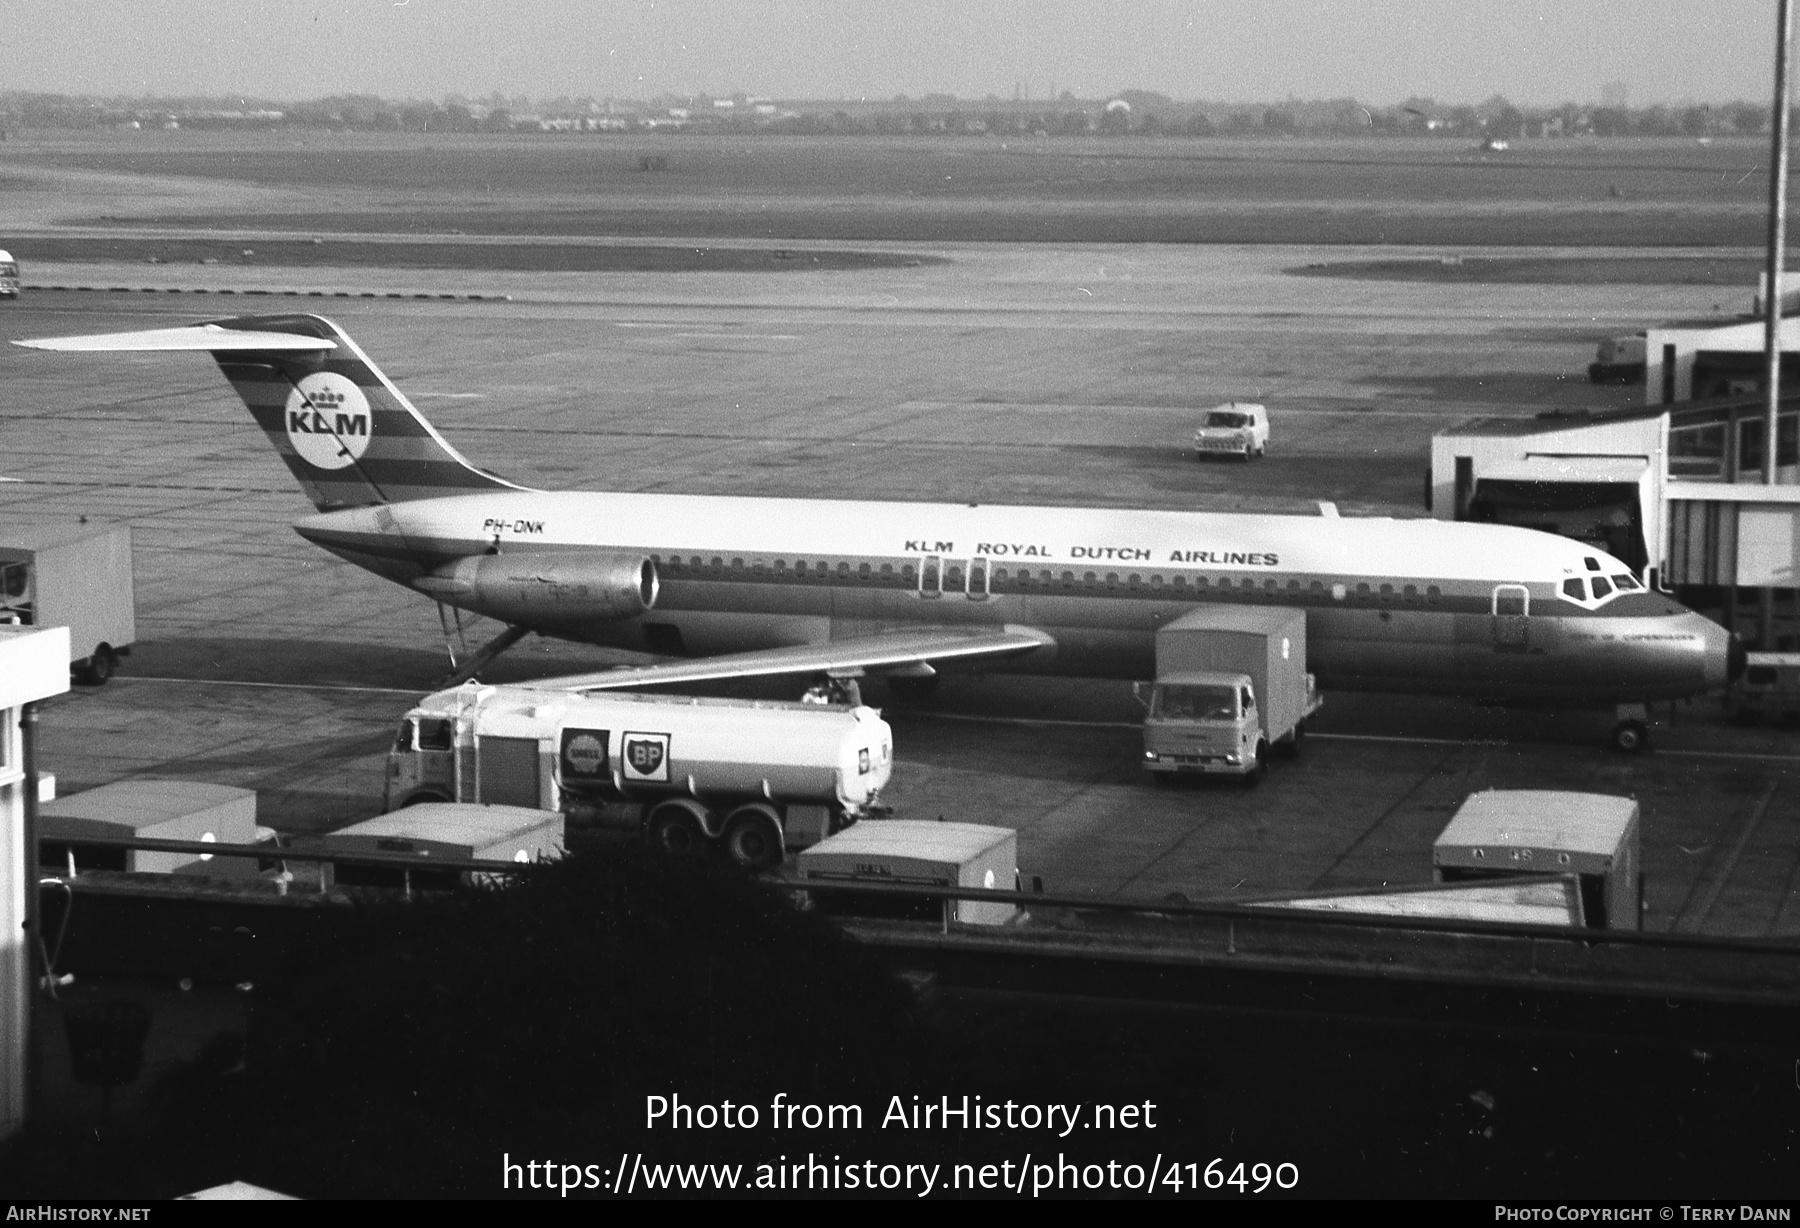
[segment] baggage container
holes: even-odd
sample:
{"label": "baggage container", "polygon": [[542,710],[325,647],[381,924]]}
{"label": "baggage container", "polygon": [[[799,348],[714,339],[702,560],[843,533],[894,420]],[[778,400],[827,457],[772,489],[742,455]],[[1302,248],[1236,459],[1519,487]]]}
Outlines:
{"label": "baggage container", "polygon": [[[888,820],[858,825],[800,852],[796,866],[803,882],[822,887],[832,883],[885,883],[943,887],[957,886],[993,890],[1014,890],[1017,885],[1017,835],[1013,829],[973,824],[911,820]],[[1014,919],[1020,911],[1015,904],[982,900],[960,900],[951,902],[949,918],[967,925],[1002,925]],[[935,901],[909,910],[936,917],[940,907]],[[850,900],[851,910],[865,902]]]}
{"label": "baggage container", "polygon": [[143,873],[188,873],[216,877],[254,876],[259,866],[250,858],[120,849],[94,842],[98,839],[142,838],[247,845],[258,842],[255,791],[193,781],[144,779],[117,782],[41,803],[38,817],[39,863],[62,870],[111,869]]}
{"label": "baggage container", "polygon": [[1443,883],[1542,874],[1575,875],[1580,887],[1582,922],[1588,928],[1640,930],[1643,892],[1639,843],[1640,809],[1634,798],[1570,791],[1488,790],[1469,796],[1433,845],[1434,880]]}

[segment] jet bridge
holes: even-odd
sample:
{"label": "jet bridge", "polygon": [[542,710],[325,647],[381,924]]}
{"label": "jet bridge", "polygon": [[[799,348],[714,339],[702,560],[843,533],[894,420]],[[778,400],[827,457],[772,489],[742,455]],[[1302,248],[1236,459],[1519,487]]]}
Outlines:
{"label": "jet bridge", "polygon": [[1532,528],[1583,541],[1620,559],[1641,576],[1650,559],[1650,531],[1658,522],[1659,510],[1653,470],[1646,459],[1635,457],[1596,457],[1574,458],[1528,454],[1524,460],[1489,465],[1476,477],[1468,501],[1466,519]]}

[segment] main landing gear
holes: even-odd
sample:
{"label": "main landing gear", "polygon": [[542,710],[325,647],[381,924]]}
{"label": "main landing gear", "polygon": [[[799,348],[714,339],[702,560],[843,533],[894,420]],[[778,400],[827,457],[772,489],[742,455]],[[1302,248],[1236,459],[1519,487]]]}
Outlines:
{"label": "main landing gear", "polygon": [[471,653],[466,640],[460,610],[439,603],[439,614],[446,647],[453,671],[438,683],[439,690],[455,687],[471,679],[500,655],[530,633],[530,628],[519,625],[509,625],[485,645]]}

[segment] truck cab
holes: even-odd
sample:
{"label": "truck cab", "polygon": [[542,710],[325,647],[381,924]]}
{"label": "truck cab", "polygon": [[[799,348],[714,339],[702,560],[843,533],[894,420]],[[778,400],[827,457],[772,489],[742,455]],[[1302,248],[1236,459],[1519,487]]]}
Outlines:
{"label": "truck cab", "polygon": [[1245,673],[1185,672],[1158,678],[1141,697],[1147,708],[1144,730],[1144,767],[1162,779],[1179,773],[1218,773],[1238,775],[1254,782],[1264,772],[1268,749],[1253,679]]}
{"label": "truck cab", "polygon": [[459,793],[456,772],[456,723],[452,716],[416,711],[400,720],[396,740],[388,761],[384,811],[388,812],[420,802],[454,801]]}
{"label": "truck cab", "polygon": [[0,298],[18,298],[20,293],[20,273],[18,263],[9,252],[0,249]]}
{"label": "truck cab", "polygon": [[1208,410],[1194,434],[1194,445],[1197,458],[1218,455],[1234,455],[1246,460],[1265,454],[1269,436],[1269,423],[1265,405],[1231,401]]}

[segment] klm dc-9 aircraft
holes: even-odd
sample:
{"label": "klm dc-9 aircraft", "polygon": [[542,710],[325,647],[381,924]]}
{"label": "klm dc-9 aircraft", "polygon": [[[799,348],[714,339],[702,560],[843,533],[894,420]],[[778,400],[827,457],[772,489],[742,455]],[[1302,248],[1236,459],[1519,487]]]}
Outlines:
{"label": "klm dc-9 aircraft", "polygon": [[1205,602],[1298,606],[1306,611],[1310,664],[1323,687],[1621,706],[1614,741],[1630,750],[1642,743],[1641,705],[1721,688],[1742,666],[1743,650],[1722,627],[1645,587],[1623,562],[1571,539],[1509,526],[1429,520],[531,490],[493,475],[466,461],[339,327],[319,315],[243,316],[189,327],[17,342],[36,349],[84,352],[203,351],[213,356],[319,511],[295,524],[303,538],[443,605],[504,621],[508,630],[478,656],[477,666],[529,632],[688,659],[581,676],[558,685],[594,689],[773,675],[885,676],[897,692],[927,690],[941,668],[1145,679],[1153,674],[1155,631]]}

